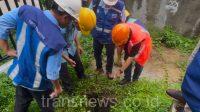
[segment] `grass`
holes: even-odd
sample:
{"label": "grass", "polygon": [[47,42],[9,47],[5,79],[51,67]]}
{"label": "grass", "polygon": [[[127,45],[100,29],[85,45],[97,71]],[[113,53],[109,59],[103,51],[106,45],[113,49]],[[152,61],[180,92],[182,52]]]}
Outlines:
{"label": "grass", "polygon": [[[58,101],[57,107],[57,111],[59,112],[63,112],[64,110],[68,112],[83,112],[87,110],[89,105],[86,96],[87,93],[94,92],[98,94],[102,94],[101,93],[106,91],[108,96],[114,97],[117,101],[118,103],[114,106],[112,107],[111,111],[114,112],[143,112],[147,111],[152,112],[167,112],[169,107],[171,103],[171,99],[170,99],[166,96],[165,91],[169,86],[170,85],[168,85],[162,81],[150,81],[146,79],[142,79],[136,83],[131,84],[127,86],[120,86],[117,84],[119,80],[113,81],[108,80],[103,76],[98,76],[98,80],[93,79],[81,80],[77,80],[76,78],[76,85],[75,96],[69,96],[65,93],[64,93],[60,96],[59,101],[61,101],[61,99],[68,99],[64,101],[72,101],[71,103],[67,102],[61,104],[60,105]],[[14,88],[9,79],[6,77],[2,75],[0,79],[5,80],[5,81],[1,83],[1,102],[0,110],[3,112],[8,112],[13,110],[14,102]],[[35,112],[36,110],[39,112],[39,109],[36,103],[34,102],[29,109],[31,112]]]}
{"label": "grass", "polygon": [[[171,103],[171,99],[170,99],[166,96],[165,91],[168,87],[169,86],[165,83],[161,81],[150,81],[146,79],[142,79],[140,80],[136,83],[131,84],[127,86],[119,86],[118,83],[119,80],[111,81],[106,78],[103,76],[98,76],[98,80],[93,79],[81,80],[75,79],[76,84],[75,85],[76,87],[75,92],[75,96],[69,96],[65,93],[62,94],[58,100],[57,107],[57,111],[60,112],[66,111],[67,112],[84,112],[88,110],[90,106],[86,96],[87,92],[88,93],[96,92],[99,96],[102,92],[106,94],[107,96],[112,97],[116,99],[117,103],[115,106],[111,107],[111,111],[114,112],[143,112],[147,111],[152,112],[167,112],[169,107]],[[0,98],[1,98],[0,110],[3,112],[8,112],[13,110],[14,104],[14,88],[12,84],[8,78],[2,75],[1,74],[1,79],[5,81],[1,82],[1,94]],[[34,101],[29,109],[29,111],[34,112],[38,111],[39,112],[39,108],[35,102]],[[63,100],[61,99],[65,99],[65,103],[59,103]],[[70,102],[67,101],[72,101]]]}
{"label": "grass", "polygon": [[[70,67],[69,71],[73,78],[75,86],[74,96],[70,96],[66,93],[62,93],[55,105],[56,107],[56,111],[61,112],[83,112],[91,110],[91,102],[88,98],[88,94],[97,95],[101,101],[103,97],[108,98],[114,98],[114,101],[118,102],[109,109],[112,112],[165,112],[169,111],[169,108],[171,104],[171,99],[165,94],[165,90],[169,88],[175,88],[180,89],[180,84],[178,83],[172,84],[168,84],[165,80],[155,81],[151,81],[142,77],[138,82],[125,86],[119,86],[118,83],[120,79],[114,80],[112,81],[103,76],[98,75],[96,79],[95,74],[90,68],[91,62],[94,58],[93,57],[92,42],[92,38],[84,38],[80,40],[83,45],[85,52],[82,57],[82,61],[86,70],[86,74],[94,74],[94,78],[84,80],[80,80],[76,78],[74,70]],[[153,38],[154,47],[164,46],[172,48],[181,50],[185,48],[186,53],[190,52],[196,42],[197,41],[189,40],[184,38],[180,43],[174,42],[170,43],[176,38],[183,38],[178,36],[174,36],[172,40],[171,36],[178,35],[167,28],[161,31],[161,30],[150,28],[150,32]],[[4,75],[6,74],[0,74],[0,112],[12,112],[14,107],[14,100],[15,90],[13,85],[9,78]],[[39,112],[39,108],[34,100],[29,109],[30,112]],[[186,63],[178,63],[180,67],[183,71]],[[92,102],[95,106],[97,103]],[[190,46],[186,49],[185,46]],[[62,100],[65,99],[63,104]],[[184,43],[186,45],[180,45]]]}
{"label": "grass", "polygon": [[11,108],[13,108],[14,102],[14,96],[15,90],[11,81],[5,74],[0,74],[0,80],[1,78],[0,85],[0,110],[3,112],[7,112],[11,111]]}

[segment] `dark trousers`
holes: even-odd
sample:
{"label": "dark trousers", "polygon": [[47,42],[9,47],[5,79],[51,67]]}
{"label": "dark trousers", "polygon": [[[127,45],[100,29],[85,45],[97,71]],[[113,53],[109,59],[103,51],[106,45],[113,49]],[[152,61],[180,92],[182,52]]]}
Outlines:
{"label": "dark trousers", "polygon": [[65,91],[69,93],[71,93],[73,90],[74,89],[72,80],[70,75],[69,74],[67,66],[67,62],[61,64],[60,75],[61,83],[64,90]]}
{"label": "dark trousers", "polygon": [[[68,71],[67,64],[67,62],[61,64],[60,74],[60,78],[62,83],[63,89],[69,93],[70,93],[72,92],[74,88],[73,86],[73,82],[71,77]],[[76,65],[76,67],[74,68],[76,72],[78,78],[81,79],[85,77],[83,64],[82,63],[78,54],[78,52],[75,52],[77,53],[73,56],[69,55],[70,58],[75,61]]]}
{"label": "dark trousers", "polygon": [[[141,64],[135,63],[135,67],[134,72],[132,79],[133,80],[135,80],[139,79],[139,75],[140,76],[143,69],[143,66],[139,65]],[[125,76],[124,77],[125,79],[130,81],[131,79],[132,70],[133,66],[132,63],[127,67],[129,68],[125,69],[124,74]],[[126,54],[125,55],[124,60],[126,60],[129,56]]]}
{"label": "dark trousers", "polygon": [[69,57],[73,60],[74,60],[76,64],[75,68],[74,68],[78,78],[81,79],[85,77],[84,70],[84,68],[81,60],[79,55],[77,51],[76,52],[74,56],[73,56],[69,54]]}
{"label": "dark trousers", "polygon": [[113,64],[114,60],[114,53],[115,45],[113,44],[103,44],[101,43],[96,39],[94,37],[93,42],[94,56],[96,61],[96,65],[97,69],[101,69],[102,67],[102,52],[104,45],[106,49],[107,62],[106,67],[106,72],[108,73],[112,73]]}
{"label": "dark trousers", "polygon": [[31,103],[31,100],[32,102],[34,98],[35,99],[39,106],[42,112],[54,112],[53,101],[53,99],[50,99],[49,96],[52,92],[52,90],[40,91],[33,91],[20,86],[16,86],[16,90],[15,103],[14,112],[27,112],[28,110],[28,108]]}

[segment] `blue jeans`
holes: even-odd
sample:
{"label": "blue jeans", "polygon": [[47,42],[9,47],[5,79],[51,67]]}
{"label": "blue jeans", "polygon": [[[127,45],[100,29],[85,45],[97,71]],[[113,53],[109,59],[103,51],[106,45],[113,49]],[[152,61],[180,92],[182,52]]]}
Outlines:
{"label": "blue jeans", "polygon": [[96,61],[96,65],[97,69],[101,69],[102,67],[102,52],[104,45],[106,49],[107,62],[106,67],[106,72],[108,73],[112,73],[114,59],[114,55],[115,45],[113,43],[109,44],[104,44],[98,41],[97,39],[93,38],[93,42],[94,56]]}

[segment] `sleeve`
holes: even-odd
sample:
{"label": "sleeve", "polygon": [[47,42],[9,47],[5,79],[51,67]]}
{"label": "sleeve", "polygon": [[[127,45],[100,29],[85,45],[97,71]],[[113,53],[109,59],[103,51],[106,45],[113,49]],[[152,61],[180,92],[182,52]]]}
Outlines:
{"label": "sleeve", "polygon": [[130,57],[135,57],[138,53],[140,49],[141,45],[141,42],[139,43],[132,47],[132,48],[131,52]]}
{"label": "sleeve", "polygon": [[62,53],[66,56],[70,56],[69,55],[67,48],[64,48]]}
{"label": "sleeve", "polygon": [[124,5],[121,15],[121,22],[125,22],[126,20],[125,10],[125,6]]}
{"label": "sleeve", "polygon": [[75,42],[76,38],[78,38],[79,31],[76,29],[75,28],[74,35],[74,40]]}
{"label": "sleeve", "polygon": [[50,80],[55,80],[59,79],[59,72],[61,67],[61,63],[62,53],[63,50],[60,50],[60,51],[53,55],[48,57],[47,64],[47,69],[46,67],[47,74],[47,78]]}
{"label": "sleeve", "polygon": [[95,7],[94,0],[92,0],[89,6],[90,9],[93,9]]}
{"label": "sleeve", "polygon": [[15,8],[17,9],[14,9],[11,11],[1,16],[0,17],[0,39],[7,40],[8,38],[9,31],[13,29],[16,29],[17,23],[18,14],[19,8]]}

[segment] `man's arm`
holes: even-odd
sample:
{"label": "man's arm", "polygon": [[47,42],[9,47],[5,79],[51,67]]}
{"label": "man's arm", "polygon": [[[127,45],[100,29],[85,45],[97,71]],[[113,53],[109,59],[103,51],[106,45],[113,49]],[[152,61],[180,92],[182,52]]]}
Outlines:
{"label": "man's arm", "polygon": [[56,97],[62,92],[62,88],[59,82],[59,73],[61,66],[62,50],[53,55],[48,57],[47,64],[46,72],[47,74],[47,78],[53,83],[54,87],[54,92],[49,96],[52,98]]}
{"label": "man's arm", "polygon": [[62,58],[66,60],[72,67],[75,67],[76,66],[76,62],[70,58],[68,53],[66,49],[65,48],[62,54]]}
{"label": "man's arm", "polygon": [[92,9],[94,8],[94,0],[91,0],[90,5],[89,3],[89,8]]}
{"label": "man's arm", "polygon": [[125,70],[127,69],[129,65],[133,62],[135,56],[137,55],[139,51],[141,46],[141,42],[132,47],[131,53],[127,59],[126,59],[124,64],[122,66],[117,72],[115,75],[117,77],[119,77],[124,71]]}
{"label": "man's arm", "polygon": [[0,17],[0,48],[9,56],[15,56],[17,55],[15,50],[10,49],[7,41],[8,39],[8,35],[10,30],[15,29],[16,29],[17,23],[18,13],[18,9],[19,8],[15,9],[5,14]]}
{"label": "man's arm", "polygon": [[3,40],[0,36],[0,47],[6,54],[9,49],[8,43],[7,40]]}
{"label": "man's arm", "polygon": [[16,50],[12,49],[10,49],[8,44],[7,40],[4,40],[0,38],[0,47],[6,54],[7,55],[13,57],[17,57],[17,53]]}
{"label": "man's arm", "polygon": [[125,5],[124,7],[121,14],[121,22],[125,22],[126,20],[125,9]]}

